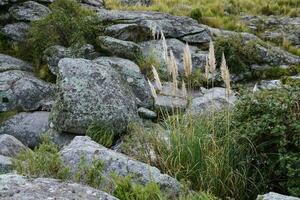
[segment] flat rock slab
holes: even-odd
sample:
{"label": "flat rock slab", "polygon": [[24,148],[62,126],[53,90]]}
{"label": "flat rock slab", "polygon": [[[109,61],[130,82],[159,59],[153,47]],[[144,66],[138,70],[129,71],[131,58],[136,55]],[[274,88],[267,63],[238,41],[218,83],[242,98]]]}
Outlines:
{"label": "flat rock slab", "polygon": [[300,200],[300,198],[289,196],[282,195],[277,193],[271,192],[263,195],[259,195],[257,199],[258,200]]}
{"label": "flat rock slab", "polygon": [[0,72],[2,72],[10,70],[17,70],[28,71],[32,71],[32,65],[24,61],[14,57],[8,55],[2,54],[0,52]]}
{"label": "flat rock slab", "polygon": [[104,192],[95,189],[90,187],[75,183],[62,182],[59,180],[47,178],[42,178],[32,179],[24,177],[20,175],[14,174],[4,174],[0,176],[0,199],[7,200],[40,200],[51,199],[64,200],[68,199],[77,200],[116,200],[118,199]]}

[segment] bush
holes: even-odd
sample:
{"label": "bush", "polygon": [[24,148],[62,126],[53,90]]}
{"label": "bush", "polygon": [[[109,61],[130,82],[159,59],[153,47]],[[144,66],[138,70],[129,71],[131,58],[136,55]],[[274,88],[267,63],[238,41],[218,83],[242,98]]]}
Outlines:
{"label": "bush", "polygon": [[99,27],[97,27],[97,21],[92,11],[88,10],[84,8],[78,3],[74,0],[58,0],[50,5],[51,13],[41,20],[33,22],[28,34],[27,44],[27,50],[30,50],[30,55],[33,61],[34,61],[39,65],[40,60],[43,52],[47,47],[54,45],[61,45],[67,47],[74,45],[78,43],[93,43],[96,36],[96,33]]}
{"label": "bush", "polygon": [[20,174],[25,175],[32,177],[50,177],[64,180],[70,178],[70,172],[69,168],[65,167],[61,158],[60,159],[59,151],[56,145],[51,142],[49,138],[42,138],[43,142],[37,147],[33,151],[29,150],[26,150],[17,155],[13,162],[14,169]]}
{"label": "bush", "polygon": [[300,196],[300,139],[300,86],[297,87],[291,87],[280,89],[263,91],[258,93],[243,96],[237,105],[232,124],[237,131],[242,135],[248,138],[256,148],[256,152],[249,151],[247,156],[253,161],[247,164],[253,166],[248,175],[253,175],[252,171],[259,169],[265,183],[262,183],[256,180],[256,184],[262,192],[273,191],[296,196]]}

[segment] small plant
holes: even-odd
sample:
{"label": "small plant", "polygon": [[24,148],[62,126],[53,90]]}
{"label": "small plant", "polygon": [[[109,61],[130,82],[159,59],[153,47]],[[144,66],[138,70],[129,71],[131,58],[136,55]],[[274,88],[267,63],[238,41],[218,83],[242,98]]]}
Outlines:
{"label": "small plant", "polygon": [[14,168],[17,172],[21,174],[26,175],[33,177],[51,177],[64,180],[70,178],[70,168],[64,167],[62,159],[60,157],[58,148],[55,144],[51,142],[49,138],[43,136],[42,143],[32,151],[30,150],[26,150],[22,152],[13,160],[13,164]]}

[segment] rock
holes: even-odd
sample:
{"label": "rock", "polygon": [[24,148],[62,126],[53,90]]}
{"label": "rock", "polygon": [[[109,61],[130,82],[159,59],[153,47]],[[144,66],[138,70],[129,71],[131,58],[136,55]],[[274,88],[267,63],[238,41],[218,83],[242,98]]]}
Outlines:
{"label": "rock", "polygon": [[60,59],[65,58],[78,58],[93,59],[97,57],[98,57],[98,53],[95,51],[94,46],[89,44],[85,44],[80,47],[74,47],[66,48],[62,46],[58,45],[52,46],[48,48],[44,51],[44,55],[43,58],[48,64],[48,66],[50,70],[54,75],[58,75],[58,63]]}
{"label": "rock", "polygon": [[139,67],[133,62],[129,60],[124,59],[115,57],[100,57],[94,60],[94,62],[95,62],[102,65],[106,65],[107,67],[116,69],[122,76],[124,80],[131,88],[136,97],[138,98],[137,103],[139,106],[143,106],[149,108],[153,107],[154,101],[152,97],[151,92],[149,85],[144,76],[141,72]]}
{"label": "rock", "polygon": [[18,42],[25,41],[26,35],[30,27],[31,26],[26,23],[22,22],[18,22],[18,23],[9,24],[5,25],[2,29],[3,34],[10,39]]}
{"label": "rock", "polygon": [[[157,59],[157,60],[160,64],[160,66],[164,66],[165,67],[162,71],[166,71],[166,65],[167,65],[163,57],[163,47],[162,40],[150,40],[152,41],[148,41],[139,43],[140,46],[144,57],[146,58],[151,56]],[[177,61],[178,67],[180,73],[183,73],[184,68],[183,65],[183,51],[186,45],[186,44],[176,39],[166,39],[166,42],[168,47],[168,51],[172,50],[173,53]],[[205,65],[206,61],[207,52],[201,51],[196,47],[194,46],[190,46],[190,50],[192,58],[193,68],[193,70],[198,69],[203,69]]]}
{"label": "rock", "polygon": [[0,155],[12,157],[16,156],[16,155],[22,151],[27,149],[21,142],[14,137],[10,135],[5,134],[1,134],[3,135],[0,135],[0,147],[1,145],[0,151]]}
{"label": "rock", "polygon": [[[0,155],[0,177],[1,175],[1,174],[11,172],[12,170],[12,161],[10,157]],[[1,197],[1,192],[0,194],[0,199]],[[2,186],[1,184],[0,187]]]}
{"label": "rock", "polygon": [[28,71],[32,71],[32,66],[28,63],[19,59],[13,57],[8,55],[2,54],[0,52],[0,72],[2,72],[10,70],[17,70]]}
{"label": "rock", "polygon": [[[158,12],[140,11],[128,11],[106,10],[99,10],[97,13],[100,19],[115,24],[128,24],[124,26],[116,26],[107,28],[107,33],[111,32],[113,34],[109,36],[111,36],[120,39],[128,38],[128,39],[136,42],[141,41],[146,41],[153,37],[153,33],[163,31],[167,39],[168,38],[176,38],[186,42],[193,43],[200,45],[206,45],[211,39],[210,32],[205,25],[198,24],[198,22],[188,17],[177,16],[173,16],[168,14]],[[136,41],[134,37],[135,35],[139,36]],[[129,33],[130,33],[134,36],[128,37]],[[130,27],[127,25],[130,24]],[[115,29],[112,31],[110,30]]]}
{"label": "rock", "polygon": [[152,0],[119,0],[120,3],[125,5],[132,6],[150,6],[152,4]]}
{"label": "rock", "polygon": [[[67,133],[63,132],[59,132],[51,128],[50,127],[44,134],[48,136],[51,140],[51,141],[57,145],[59,149],[60,149],[67,145],[72,141],[75,136],[74,134]],[[49,126],[51,127],[51,125]]]}
{"label": "rock", "polygon": [[109,68],[105,65],[101,65],[91,61],[83,59],[78,59],[64,58],[58,63],[59,71],[57,84],[58,88],[58,93],[54,107],[51,114],[52,115],[51,120],[55,129],[59,131],[77,134],[84,134],[90,124],[96,122],[103,123],[113,127],[113,131],[120,132],[118,133],[125,131],[129,122],[136,119],[137,114],[134,96],[115,69]]}
{"label": "rock", "polygon": [[49,101],[53,98],[54,92],[54,85],[43,81],[35,77],[32,73],[16,70],[10,70],[12,71],[7,71],[0,73],[0,95],[1,93],[0,110],[2,112],[12,110],[17,108],[26,111],[34,111],[40,109],[42,110],[46,108]]}
{"label": "rock", "polygon": [[35,21],[40,19],[44,17],[50,13],[51,12],[49,8],[36,2],[32,1],[26,1],[20,5],[16,5],[12,6],[9,10],[10,15],[16,20],[23,21]]}
{"label": "rock", "polygon": [[106,36],[99,36],[98,38],[97,36],[96,42],[99,47],[105,51],[106,51],[112,55],[118,56],[119,57],[128,59],[132,60],[136,60],[140,58],[142,54],[140,48],[136,43],[128,41],[125,41]]}
{"label": "rock", "polygon": [[0,199],[21,200],[35,200],[56,199],[97,200],[116,200],[118,199],[106,193],[88,186],[82,185],[77,183],[63,182],[59,180],[47,178],[39,178],[33,179],[27,178],[23,176],[15,174],[4,174],[0,176]]}
{"label": "rock", "polygon": [[23,112],[18,114],[1,124],[0,131],[0,135],[4,134],[8,134],[12,136],[13,136],[19,140],[26,146],[33,148],[37,146],[39,144],[41,135],[49,129],[49,121],[48,123],[49,116],[49,112],[44,112],[42,111],[40,112],[27,113]]}
{"label": "rock", "polygon": [[191,106],[188,111],[193,115],[200,114],[210,111],[213,109],[217,111],[227,106],[231,106],[230,107],[234,105],[234,103],[237,99],[234,94],[230,95],[228,99],[227,95],[226,90],[225,88],[216,87],[203,91],[203,95],[198,97],[193,98]]}
{"label": "rock", "polygon": [[103,8],[104,6],[104,1],[102,0],[81,0],[80,2],[87,5],[97,8]]}
{"label": "rock", "polygon": [[141,107],[141,108],[138,109],[138,113],[140,117],[146,119],[151,119],[149,120],[154,119],[158,118],[157,117],[157,114],[154,112],[146,108]]}
{"label": "rock", "polygon": [[133,160],[125,155],[106,148],[99,144],[93,141],[89,137],[83,136],[77,136],[70,144],[61,151],[61,155],[63,159],[65,164],[71,168],[72,172],[76,172],[81,156],[84,156],[88,164],[91,164],[94,159],[100,160],[104,163],[103,170],[103,176],[109,177],[112,172],[120,176],[124,176],[133,175],[133,181],[138,183],[145,184],[152,181],[158,184],[163,191],[168,191],[175,195],[179,193],[181,186],[179,182],[175,179],[165,174],[162,174],[157,168],[153,167],[141,162]]}
{"label": "rock", "polygon": [[282,83],[280,80],[264,80],[260,81],[257,85],[256,83],[256,87],[258,90],[273,89],[282,87],[283,84]]}
{"label": "rock", "polygon": [[263,195],[258,195],[257,200],[300,200],[300,198],[289,196],[282,195],[277,193],[271,192]]}

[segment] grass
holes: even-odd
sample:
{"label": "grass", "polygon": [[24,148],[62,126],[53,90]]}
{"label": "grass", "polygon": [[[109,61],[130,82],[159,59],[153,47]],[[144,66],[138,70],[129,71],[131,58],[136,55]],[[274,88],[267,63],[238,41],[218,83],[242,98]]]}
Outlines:
{"label": "grass", "polygon": [[239,21],[238,16],[242,13],[250,14],[255,15],[275,15],[300,16],[300,7],[299,9],[300,1],[298,0],[264,0],[266,1],[258,0],[153,0],[153,4],[149,7],[141,6],[125,6],[121,4],[116,0],[107,0],[106,5],[110,8],[115,9],[128,10],[126,9],[135,10],[147,10],[164,12],[169,13],[175,15],[186,16],[190,16],[202,23],[215,27],[241,31],[247,30],[246,26]]}

